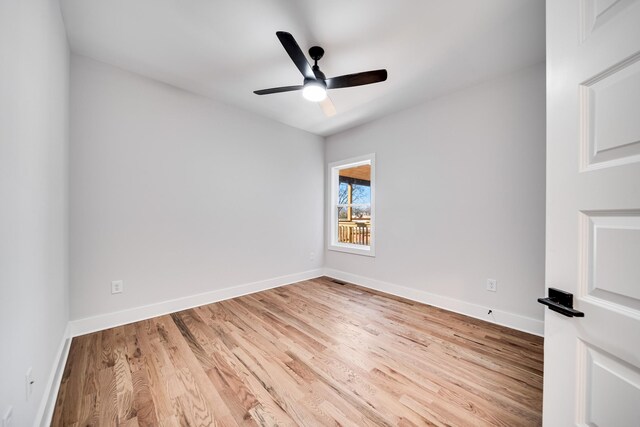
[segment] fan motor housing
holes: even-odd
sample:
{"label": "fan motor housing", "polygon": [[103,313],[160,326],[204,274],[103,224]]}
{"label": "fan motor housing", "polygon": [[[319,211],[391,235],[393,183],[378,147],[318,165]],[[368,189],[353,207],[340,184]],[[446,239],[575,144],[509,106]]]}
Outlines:
{"label": "fan motor housing", "polygon": [[304,79],[304,81],[303,85],[312,84],[319,85],[323,87],[326,91],[327,86],[324,80],[322,79]]}

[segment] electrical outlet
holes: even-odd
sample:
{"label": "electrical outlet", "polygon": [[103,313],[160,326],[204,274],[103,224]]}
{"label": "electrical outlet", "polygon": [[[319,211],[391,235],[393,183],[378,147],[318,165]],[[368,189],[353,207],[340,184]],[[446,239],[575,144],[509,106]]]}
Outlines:
{"label": "electrical outlet", "polygon": [[497,280],[493,279],[487,279],[486,285],[486,289],[489,291],[493,292],[497,292]]}
{"label": "electrical outlet", "polygon": [[34,381],[32,373],[32,367],[29,367],[25,375],[26,396],[27,401],[28,401],[32,394]]}
{"label": "electrical outlet", "polygon": [[114,294],[122,293],[123,291],[123,281],[121,280],[111,281],[111,293]]}
{"label": "electrical outlet", "polygon": [[5,413],[2,419],[2,427],[13,427],[13,413],[11,405]]}
{"label": "electrical outlet", "polygon": [[309,259],[310,261],[314,261],[315,259],[315,252],[311,251],[309,255]]}

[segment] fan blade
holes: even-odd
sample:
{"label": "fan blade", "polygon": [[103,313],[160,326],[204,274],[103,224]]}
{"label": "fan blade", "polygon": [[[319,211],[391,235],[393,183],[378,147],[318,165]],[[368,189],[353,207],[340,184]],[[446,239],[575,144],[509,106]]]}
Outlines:
{"label": "fan blade", "polygon": [[324,100],[319,103],[320,106],[325,116],[330,117],[334,116],[336,113],[336,109],[330,97],[328,95]]}
{"label": "fan blade", "polygon": [[278,31],[276,34],[278,38],[294,63],[299,70],[306,79],[316,79],[315,75],[304,54],[292,35],[288,32]]}
{"label": "fan blade", "polygon": [[332,89],[350,87],[375,83],[385,81],[387,78],[387,72],[384,68],[380,70],[377,70],[345,75],[330,78],[326,80],[327,89]]}
{"label": "fan blade", "polygon": [[301,90],[305,86],[301,85],[298,85],[294,86],[290,86],[273,88],[253,91],[255,94],[259,95],[263,95],[277,93],[292,91]]}

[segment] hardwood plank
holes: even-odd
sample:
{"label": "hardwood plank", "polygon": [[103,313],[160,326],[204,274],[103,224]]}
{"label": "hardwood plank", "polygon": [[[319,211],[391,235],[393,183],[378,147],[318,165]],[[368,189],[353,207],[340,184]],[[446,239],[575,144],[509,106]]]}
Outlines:
{"label": "hardwood plank", "polygon": [[160,425],[176,425],[183,417],[181,409],[176,401],[176,397],[184,392],[180,384],[175,381],[174,369],[170,364],[164,350],[160,345],[155,326],[150,320],[135,323],[140,353],[140,357],[144,357],[143,364],[154,412],[149,418],[157,420]]}
{"label": "hardwood plank", "polygon": [[133,395],[133,408],[135,412],[138,425],[141,427],[150,427],[158,425],[151,390],[149,388],[149,381],[146,368],[146,356],[142,352],[134,324],[124,325],[128,352],[127,356],[131,372],[131,376]]}
{"label": "hardwood plank", "polygon": [[52,426],[82,425],[161,426],[255,426],[259,425],[448,426],[536,426],[541,424],[543,349],[542,338],[390,295],[349,284],[339,285],[324,277],[167,315],[74,338],[56,402]]}

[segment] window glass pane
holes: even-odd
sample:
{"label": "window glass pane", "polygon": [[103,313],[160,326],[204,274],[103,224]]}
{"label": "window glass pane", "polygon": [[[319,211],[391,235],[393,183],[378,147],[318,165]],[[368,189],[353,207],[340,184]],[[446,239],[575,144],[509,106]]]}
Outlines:
{"label": "window glass pane", "polygon": [[341,182],[340,181],[339,186],[338,204],[348,204],[349,202],[348,197],[348,193],[349,185],[345,182]]}
{"label": "window glass pane", "polygon": [[369,205],[358,205],[352,207],[352,220],[370,219],[371,215],[371,206]]}
{"label": "window glass pane", "polygon": [[371,164],[365,164],[359,166],[349,167],[340,169],[339,174],[340,178],[349,178],[362,181],[367,181],[367,182],[371,180]]}
{"label": "window glass pane", "polygon": [[352,186],[352,204],[370,204],[371,200],[370,186],[354,184]]}
{"label": "window glass pane", "polygon": [[366,246],[370,245],[371,229],[370,223],[364,222],[356,222],[348,221],[344,222],[340,221],[338,224],[338,242]]}
{"label": "window glass pane", "polygon": [[338,207],[338,220],[341,221],[346,221],[348,217],[348,208],[346,207]]}

